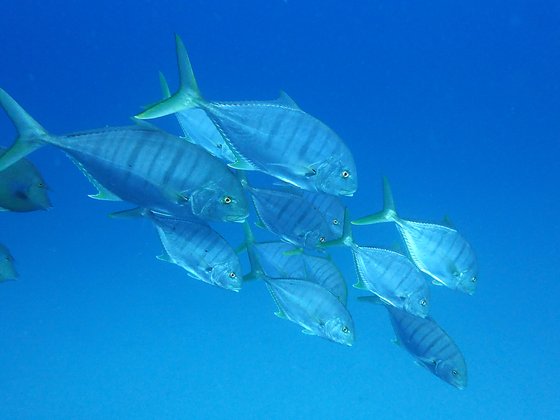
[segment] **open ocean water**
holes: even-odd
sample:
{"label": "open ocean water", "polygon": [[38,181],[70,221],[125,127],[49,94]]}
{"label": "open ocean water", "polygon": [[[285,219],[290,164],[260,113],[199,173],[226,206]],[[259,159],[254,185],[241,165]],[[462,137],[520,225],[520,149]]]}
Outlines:
{"label": "open ocean water", "polygon": [[[349,249],[338,248],[331,251],[349,286],[349,307],[356,325],[356,342],[350,348],[300,333],[301,327],[273,316],[275,306],[262,282],[249,283],[237,294],[194,281],[181,268],[155,260],[162,248],[149,220],[111,220],[106,214],[131,206],[88,199],[94,189],[62,152],[48,146],[30,155],[50,186],[53,208],[43,213],[0,213],[0,241],[11,249],[21,278],[0,285],[0,419],[180,418],[193,419],[360,419],[364,418],[473,419],[560,418],[559,390],[560,208],[560,4],[556,1],[487,1],[457,2],[288,0],[60,1],[21,0],[0,2],[0,85],[50,132],[59,134],[86,129],[129,124],[129,118],[160,97],[158,71],[165,72],[173,90],[178,86],[173,33],[183,36],[203,95],[210,100],[273,99],[284,89],[302,108],[331,126],[353,150],[359,173],[359,192],[345,200],[354,218],[382,209],[382,175],[389,177],[400,215],[411,220],[439,222],[447,215],[476,250],[480,267],[479,284],[474,296],[432,287],[432,314],[460,347],[468,363],[469,385],[460,392],[414,364],[410,355],[390,342],[394,335],[384,308],[356,301],[355,276]],[[399,237],[393,225],[354,227],[359,244],[391,246]],[[243,240],[240,224],[215,225],[235,247]],[[4,113],[0,117],[0,145],[9,146],[16,132]],[[174,118],[168,117],[154,122],[173,133],[180,133]]]}

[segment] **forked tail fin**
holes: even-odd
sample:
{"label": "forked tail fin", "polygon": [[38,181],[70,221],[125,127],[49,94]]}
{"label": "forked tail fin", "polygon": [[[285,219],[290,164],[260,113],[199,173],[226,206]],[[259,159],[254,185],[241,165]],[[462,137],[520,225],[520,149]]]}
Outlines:
{"label": "forked tail fin", "polygon": [[48,135],[45,129],[28,114],[10,95],[0,88],[0,105],[6,112],[16,128],[18,135],[14,143],[4,154],[0,156],[0,171],[10,166],[35,150],[43,146]]}
{"label": "forked tail fin", "polygon": [[176,34],[176,46],[177,60],[179,69],[180,87],[178,91],[169,97],[149,107],[134,117],[140,119],[151,119],[173,114],[191,108],[199,107],[203,100],[200,94],[198,87],[186,49],[180,37]]}
{"label": "forked tail fin", "polygon": [[398,217],[395,207],[394,201],[390,185],[388,179],[385,177],[383,177],[384,205],[383,210],[374,214],[360,218],[351,222],[355,225],[367,225],[371,224],[389,222],[393,222],[397,221]]}

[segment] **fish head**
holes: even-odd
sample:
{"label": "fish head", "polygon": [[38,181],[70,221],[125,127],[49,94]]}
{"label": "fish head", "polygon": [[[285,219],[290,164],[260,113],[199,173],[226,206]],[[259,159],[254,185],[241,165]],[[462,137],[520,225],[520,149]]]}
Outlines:
{"label": "fish head", "polygon": [[337,317],[328,320],[325,324],[324,329],[326,337],[330,340],[348,346],[352,346],[354,341],[354,327],[352,322],[347,320],[342,319]]}
{"label": "fish head", "polygon": [[430,306],[429,288],[421,288],[407,296],[404,302],[404,308],[407,312],[411,314],[419,317],[424,318],[428,315]]}
{"label": "fish head", "polygon": [[468,378],[467,377],[467,370],[466,365],[462,359],[446,360],[435,361],[434,372],[436,376],[455,387],[459,389],[464,389],[467,385]]}
{"label": "fish head", "polygon": [[240,184],[238,188],[231,188],[223,187],[216,183],[212,183],[203,187],[192,194],[189,199],[193,214],[201,218],[206,220],[242,222],[248,217],[248,204]]}
{"label": "fish head", "polygon": [[46,210],[52,207],[50,200],[48,196],[48,187],[43,180],[38,180],[30,185],[27,191],[27,198],[30,203],[37,209]]}
{"label": "fish head", "polygon": [[354,161],[344,161],[341,159],[333,158],[317,165],[316,170],[315,186],[317,190],[325,193],[334,195],[351,196],[357,191],[357,173]]}
{"label": "fish head", "polygon": [[15,279],[19,276],[14,266],[14,258],[7,252],[0,252],[0,281]]}
{"label": "fish head", "polygon": [[241,267],[238,260],[219,263],[210,268],[211,272],[210,277],[212,284],[219,286],[223,288],[237,292],[241,289],[242,284]]}
{"label": "fish head", "polygon": [[478,270],[474,267],[461,271],[455,270],[452,275],[456,278],[457,289],[469,295],[473,295],[476,289],[477,285]]}

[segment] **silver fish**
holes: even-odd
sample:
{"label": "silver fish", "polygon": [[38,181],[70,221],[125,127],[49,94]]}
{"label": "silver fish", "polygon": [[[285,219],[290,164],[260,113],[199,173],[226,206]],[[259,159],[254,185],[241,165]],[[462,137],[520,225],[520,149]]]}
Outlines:
{"label": "silver fish", "polygon": [[315,248],[327,241],[338,239],[331,231],[330,223],[319,210],[300,195],[287,191],[265,189],[249,188],[250,193],[259,219],[266,228],[279,236],[284,240],[298,246],[305,248]]}
{"label": "silver fish", "polygon": [[[237,159],[212,121],[202,109],[193,108],[195,109],[188,109],[174,113],[186,139],[205,148],[211,154],[227,162],[233,162]],[[160,82],[164,99],[168,99],[171,95],[166,81],[162,73],[160,73]]]}
{"label": "silver fish", "polygon": [[351,346],[354,340],[354,324],[351,316],[346,308],[334,295],[324,288],[310,281],[299,279],[276,279],[266,278],[265,280],[272,297],[278,306],[278,310],[275,314],[281,318],[287,319],[303,327],[303,333],[319,336],[344,345]]}
{"label": "silver fish", "polygon": [[323,287],[333,294],[342,304],[346,306],[347,300],[347,288],[346,283],[342,275],[334,263],[328,258],[300,253],[296,253],[297,248],[285,242],[275,241],[277,242],[264,242],[254,243],[251,245],[256,253],[267,277],[276,278],[289,278],[304,279],[317,284]]}
{"label": "silver fish", "polygon": [[398,253],[384,249],[360,246],[353,244],[352,249],[355,264],[358,275],[358,283],[353,286],[359,289],[366,289],[373,293],[386,303],[395,307],[403,309],[412,314],[423,318],[427,316],[429,312],[430,291],[427,283],[422,274],[407,257]]}
{"label": "silver fish", "polygon": [[201,97],[186,50],[180,38],[176,36],[176,46],[181,84],[179,91],[169,98],[153,106],[136,116],[141,119],[155,118],[183,111],[192,108],[202,108],[214,123],[236,157],[236,162],[230,165],[237,169],[262,171],[291,184],[307,190],[322,191],[330,194],[351,196],[357,190],[357,176],[355,163],[350,151],[336,133],[322,122],[303,111],[289,98],[282,103],[278,101],[241,102],[233,103],[207,102]]}
{"label": "silver fish", "polygon": [[225,239],[208,225],[198,221],[179,219],[145,209],[135,209],[111,214],[112,217],[136,217],[141,216],[146,217],[153,222],[158,232],[164,251],[158,259],[175,264],[184,269],[192,278],[233,291],[239,291],[242,285],[241,266],[238,255]]}
{"label": "silver fish", "polygon": [[412,315],[405,311],[390,306],[386,306],[398,341],[417,361],[421,365],[429,371],[444,381],[459,389],[464,389],[467,385],[467,368],[465,360],[460,350],[448,334],[430,317],[422,318]]}
{"label": "silver fish", "polygon": [[318,210],[329,223],[330,229],[334,237],[338,238],[342,237],[344,226],[346,208],[339,197],[320,192],[304,190],[290,186],[288,184],[284,184],[279,187],[292,193],[301,195],[306,200],[316,209]]}
{"label": "silver fish", "polygon": [[73,160],[100,191],[94,198],[114,200],[122,199],[143,207],[150,208],[175,215],[188,217],[193,214],[205,220],[242,221],[248,216],[248,206],[240,182],[219,159],[212,156],[202,148],[150,127],[103,128],[98,130],[59,136],[51,136],[35,121],[4,91],[0,89],[0,103],[16,126],[19,136],[15,143],[0,159],[0,171],[34,150],[49,143],[61,149]]}
{"label": "silver fish", "polygon": [[363,225],[386,222],[395,222],[404,241],[411,259],[419,269],[432,277],[434,285],[442,285],[471,295],[475,292],[478,274],[478,267],[475,254],[469,243],[454,229],[440,225],[415,222],[401,219],[397,214],[389,184],[385,177],[384,182],[384,210],[378,213],[358,219],[351,223],[358,225]]}
{"label": "silver fish", "polygon": [[[47,192],[48,188],[42,176],[35,166],[28,159],[22,159],[0,172],[0,210],[19,212],[27,212],[39,210],[45,210],[52,207]],[[0,147],[0,157],[3,155],[6,149]]]}
{"label": "silver fish", "polygon": [[0,282],[8,280],[15,280],[18,276],[17,272],[14,265],[14,259],[7,248],[4,245],[0,244]]}

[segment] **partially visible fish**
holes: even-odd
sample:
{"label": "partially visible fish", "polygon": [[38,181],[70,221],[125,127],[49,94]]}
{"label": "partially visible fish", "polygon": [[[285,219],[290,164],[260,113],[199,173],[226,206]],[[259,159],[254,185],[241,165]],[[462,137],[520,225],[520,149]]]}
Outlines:
{"label": "partially visible fish", "polygon": [[276,278],[289,278],[304,279],[317,284],[323,287],[333,294],[342,304],[346,306],[347,300],[347,288],[346,283],[341,273],[330,258],[299,253],[294,252],[297,248],[285,242],[275,241],[277,242],[256,242],[251,245],[256,253],[267,277]]}
{"label": "partially visible fish", "polygon": [[175,38],[181,85],[180,90],[169,98],[158,103],[136,116],[141,119],[155,118],[194,108],[203,109],[218,129],[236,157],[236,162],[230,166],[243,170],[259,170],[291,184],[307,190],[320,191],[335,195],[353,195],[357,188],[357,179],[356,166],[350,150],[336,134],[322,122],[303,111],[287,96],[283,101],[223,103],[205,101],[200,94],[185,47],[179,37]]}
{"label": "partially visible fish", "polygon": [[261,222],[267,229],[276,234],[286,241],[298,246],[311,249],[316,248],[322,243],[333,240],[338,239],[332,232],[330,223],[323,214],[302,196],[286,190],[278,190],[249,188],[258,217]]}
{"label": "partially visible fish", "polygon": [[[195,109],[188,109],[174,113],[184,134],[186,140],[204,147],[211,154],[227,162],[233,162],[237,159],[212,121],[202,109],[193,108]],[[163,74],[160,73],[160,82],[164,99],[170,98],[170,94],[168,86]]]}
{"label": "partially visible fish", "polygon": [[[42,176],[35,166],[28,159],[22,159],[0,172],[0,210],[4,210],[16,212],[27,212],[39,210],[45,210],[52,207],[47,192],[48,188]],[[5,153],[6,149],[0,147],[0,157]]]}
{"label": "partially visible fish", "polygon": [[351,346],[354,340],[354,324],[351,316],[346,308],[334,295],[324,288],[312,282],[301,279],[277,279],[265,278],[269,290],[278,307],[278,311],[275,313],[278,317],[287,319],[303,327],[303,333],[319,336],[344,345]]}
{"label": "partially visible fish", "polygon": [[360,246],[353,244],[352,249],[355,264],[358,275],[358,282],[354,287],[368,290],[376,295],[385,302],[395,307],[403,309],[412,314],[423,318],[427,316],[429,312],[430,291],[427,283],[422,274],[407,257],[395,252],[384,249]]}
{"label": "partially visible fish", "polygon": [[14,259],[8,249],[4,245],[0,244],[0,282],[8,280],[15,280],[18,276],[17,272],[14,265]]}
{"label": "partially visible fish", "polygon": [[358,225],[363,225],[386,222],[395,222],[404,241],[411,259],[419,269],[432,277],[434,285],[442,285],[472,295],[476,289],[478,273],[478,267],[475,254],[469,243],[454,229],[440,225],[415,222],[401,219],[397,214],[388,180],[384,177],[384,210],[378,213],[358,219],[351,223]]}
{"label": "partially visible fish", "polygon": [[179,219],[145,209],[135,209],[122,212],[113,213],[111,217],[128,217],[141,216],[149,218],[154,224],[158,232],[164,251],[158,259],[175,264],[186,270],[189,275],[195,279],[236,292],[240,290],[242,285],[241,265],[237,253],[222,236],[206,224],[191,220]]}
{"label": "partially visible fish", "polygon": [[437,377],[459,389],[464,389],[467,385],[467,368],[465,360],[460,350],[451,338],[431,317],[423,318],[417,317],[397,308],[390,306],[386,306],[398,341],[417,361],[421,365]]}
{"label": "partially visible fish", "polygon": [[19,136],[13,146],[0,157],[0,170],[4,169],[43,145],[52,144],[65,152],[100,191],[94,198],[110,200],[125,200],[140,206],[182,217],[193,215],[205,220],[228,221],[240,222],[248,216],[248,205],[240,182],[220,160],[212,156],[202,148],[152,127],[103,128],[98,130],[59,136],[50,135],[4,91],[0,89],[0,103],[17,128]]}

